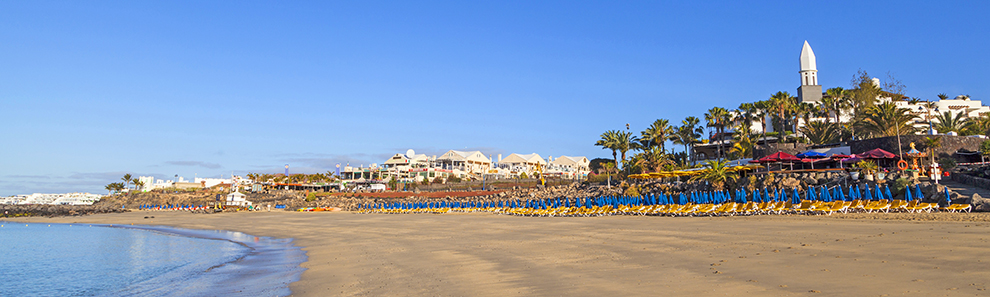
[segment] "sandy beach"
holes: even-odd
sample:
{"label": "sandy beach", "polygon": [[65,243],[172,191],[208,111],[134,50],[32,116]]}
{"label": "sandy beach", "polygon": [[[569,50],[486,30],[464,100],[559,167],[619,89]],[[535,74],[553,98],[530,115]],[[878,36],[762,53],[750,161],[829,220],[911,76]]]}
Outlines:
{"label": "sandy beach", "polygon": [[485,214],[405,215],[378,215],[341,212],[308,213],[286,212],[232,213],[207,215],[178,212],[134,212],[73,217],[18,219],[31,222],[163,225],[185,228],[234,230],[261,236],[293,238],[310,256],[301,280],[289,286],[296,296],[421,296],[425,295],[458,296],[550,295],[555,296],[649,295],[702,296],[904,296],[986,296],[990,270],[990,226],[988,214],[939,214],[928,217],[937,221],[884,220],[814,216],[773,216],[698,218],[644,217],[540,218]]}

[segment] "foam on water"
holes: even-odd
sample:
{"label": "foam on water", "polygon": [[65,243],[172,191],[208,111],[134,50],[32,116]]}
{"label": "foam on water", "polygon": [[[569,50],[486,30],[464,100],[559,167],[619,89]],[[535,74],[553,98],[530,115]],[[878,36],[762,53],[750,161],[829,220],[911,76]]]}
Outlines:
{"label": "foam on water", "polygon": [[219,295],[266,296],[290,295],[288,284],[298,280],[303,270],[298,264],[306,261],[305,252],[293,245],[290,239],[277,239],[253,236],[238,232],[189,230],[164,227],[114,227],[84,224],[32,224],[0,222],[0,269],[3,273],[0,288],[0,296],[118,296],[141,295],[170,296],[215,296]]}

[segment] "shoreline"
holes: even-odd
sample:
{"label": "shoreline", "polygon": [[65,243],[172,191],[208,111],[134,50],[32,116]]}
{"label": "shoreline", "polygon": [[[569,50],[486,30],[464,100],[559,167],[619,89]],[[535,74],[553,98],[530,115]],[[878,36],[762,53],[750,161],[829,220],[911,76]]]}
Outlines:
{"label": "shoreline", "polygon": [[[351,295],[569,295],[586,296],[606,294],[639,295],[669,294],[787,296],[819,291],[826,295],[877,295],[903,292],[960,295],[986,294],[989,276],[982,259],[990,259],[990,224],[983,221],[919,221],[817,216],[760,216],[727,218],[613,217],[571,218],[530,218],[488,214],[406,215],[357,214],[346,212],[273,212],[201,214],[174,212],[133,212],[129,213],[50,218],[16,218],[21,222],[142,224],[211,230],[221,229],[274,238],[290,238],[309,256],[299,281],[288,285],[295,296]],[[156,219],[142,219],[152,213]]]}
{"label": "shoreline", "polygon": [[133,295],[190,296],[288,296],[292,294],[287,284],[297,281],[304,270],[299,265],[306,261],[306,254],[289,239],[278,239],[251,235],[236,231],[188,229],[171,226],[88,222],[36,222],[25,220],[10,220],[0,219],[0,226],[14,224],[60,226],[78,226],[115,229],[158,234],[151,236],[178,237],[190,239],[192,244],[198,240],[226,242],[240,247],[242,251],[232,254],[233,258],[226,258],[202,270],[189,270],[182,274],[168,273],[160,274],[152,278],[129,284],[112,294]]}
{"label": "shoreline", "polygon": [[[113,228],[132,229],[207,240],[217,240],[230,242],[246,248],[248,252],[234,260],[218,264],[207,269],[204,273],[211,274],[206,278],[219,278],[223,279],[224,286],[223,290],[211,288],[206,284],[201,285],[204,289],[203,295],[290,296],[291,292],[287,284],[298,281],[304,269],[298,266],[307,260],[305,253],[300,247],[294,245],[291,239],[278,239],[256,236],[235,231],[217,229],[213,230],[187,229],[169,226],[139,225],[119,225],[93,224]],[[167,295],[179,296],[193,292],[173,292]],[[188,284],[183,284],[184,289],[188,289]]]}

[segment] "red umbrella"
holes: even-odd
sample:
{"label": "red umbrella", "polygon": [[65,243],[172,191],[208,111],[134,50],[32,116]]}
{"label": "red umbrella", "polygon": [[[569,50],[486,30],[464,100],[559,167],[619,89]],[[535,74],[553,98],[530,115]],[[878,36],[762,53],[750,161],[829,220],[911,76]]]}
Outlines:
{"label": "red umbrella", "polygon": [[797,162],[802,160],[793,155],[782,152],[775,153],[760,159],[761,162]]}
{"label": "red umbrella", "polygon": [[896,158],[895,154],[888,152],[879,148],[878,148],[856,155],[861,158],[876,159],[889,159]]}
{"label": "red umbrella", "polygon": [[[793,162],[799,162],[802,160],[793,155],[788,154],[783,152],[778,152],[759,159],[758,161],[761,163],[790,163],[793,165]],[[768,165],[768,171],[769,169],[769,164]]]}
{"label": "red umbrella", "polygon": [[853,157],[851,155],[839,154],[834,154],[830,156],[832,157],[830,158],[837,159],[842,159],[849,158]]}

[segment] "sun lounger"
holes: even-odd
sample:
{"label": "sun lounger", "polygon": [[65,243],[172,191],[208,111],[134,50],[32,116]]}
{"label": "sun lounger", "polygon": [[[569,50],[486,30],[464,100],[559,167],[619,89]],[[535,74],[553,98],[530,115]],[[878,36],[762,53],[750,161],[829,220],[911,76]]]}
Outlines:
{"label": "sun lounger", "polygon": [[972,205],[968,204],[952,204],[942,208],[945,210],[951,212],[958,212],[963,211],[970,212],[972,208]]}

